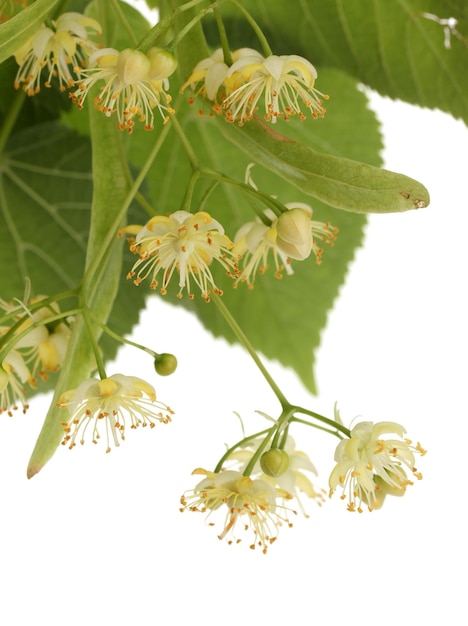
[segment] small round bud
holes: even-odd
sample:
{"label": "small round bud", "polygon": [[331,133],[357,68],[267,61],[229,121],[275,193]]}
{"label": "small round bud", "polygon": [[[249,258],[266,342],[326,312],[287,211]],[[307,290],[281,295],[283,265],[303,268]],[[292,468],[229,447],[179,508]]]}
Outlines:
{"label": "small round bud", "polygon": [[176,370],[177,366],[177,359],[174,354],[167,353],[163,353],[156,356],[154,363],[155,370],[159,375],[163,376],[167,376],[171,374]]}
{"label": "small round bud", "polygon": [[278,477],[285,473],[289,467],[289,456],[283,449],[273,448],[262,454],[260,460],[260,464],[263,471],[267,476]]}

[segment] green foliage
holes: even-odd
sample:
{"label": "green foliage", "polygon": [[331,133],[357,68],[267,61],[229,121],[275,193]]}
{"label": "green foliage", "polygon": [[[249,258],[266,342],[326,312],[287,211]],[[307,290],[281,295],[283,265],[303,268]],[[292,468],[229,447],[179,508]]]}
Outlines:
{"label": "green foliage", "polygon": [[[34,295],[58,293],[76,287],[83,275],[89,232],[93,182],[90,141],[58,124],[48,122],[28,128],[13,135],[1,158],[0,177],[0,267],[9,269],[1,274],[1,295],[6,300],[22,296],[28,278],[31,282]],[[118,295],[108,324],[117,332],[126,334],[137,321],[139,310],[144,304],[143,293],[136,292],[130,301],[124,294]],[[107,339],[103,342],[107,359],[115,356],[117,345]],[[123,275],[120,282],[124,288],[128,286]],[[44,390],[42,385],[37,391]]]}
{"label": "green foliage", "polygon": [[46,19],[59,0],[37,0],[36,2],[22,11],[11,19],[0,25],[0,63],[9,57],[25,43],[35,32],[38,28]]}
{"label": "green foliage", "polygon": [[[466,79],[468,48],[468,11],[466,0],[404,0],[301,0],[294,2],[263,0],[245,0],[241,4],[251,12],[268,35],[269,42],[276,54],[288,54],[292,51],[309,59],[319,67],[333,67],[341,70],[382,94],[425,107],[441,109],[468,123],[468,83]],[[237,10],[228,4],[225,10],[231,17],[228,29],[233,47],[246,46],[246,34],[252,47],[258,47],[252,34]],[[450,47],[445,46],[444,25],[424,16],[425,13],[442,19],[455,18],[457,23],[448,39]]]}
{"label": "green foliage", "polygon": [[[129,333],[143,307],[149,284],[136,287],[124,278],[136,259],[115,240],[129,203],[128,192],[152,152],[156,153],[136,197],[141,209],[127,212],[127,223],[144,224],[150,214],[165,215],[178,210],[207,211],[222,224],[231,239],[239,228],[265,208],[265,201],[248,194],[243,183],[247,167],[254,162],[251,174],[260,191],[284,204],[292,201],[312,204],[314,221],[330,222],[340,230],[335,246],[325,249],[320,267],[311,260],[291,263],[294,273],[278,281],[272,267],[255,280],[254,289],[233,285],[220,268],[213,268],[217,284],[224,290],[224,302],[255,348],[294,370],[309,389],[315,390],[313,364],[321,333],[356,250],[362,241],[365,213],[409,210],[425,206],[430,199],[423,185],[404,176],[380,169],[381,140],[378,125],[361,87],[363,83],[393,97],[445,110],[468,121],[468,89],[465,77],[468,52],[467,11],[465,3],[452,0],[443,4],[419,0],[303,0],[296,2],[247,0],[241,4],[252,13],[276,54],[300,54],[318,66],[318,88],[331,96],[324,119],[280,121],[268,125],[260,118],[238,127],[211,113],[209,102],[188,103],[188,93],[174,97],[196,61],[207,54],[198,14],[206,3],[170,14],[181,2],[159,3],[169,28],[148,34],[148,24],[137,11],[116,0],[94,0],[85,11],[103,25],[102,47],[135,47],[143,40],[143,49],[170,41],[188,25],[194,26],[175,48],[180,74],[170,78],[175,118],[164,127],[158,118],[155,130],[146,133],[138,122],[132,135],[118,132],[114,114],[107,117],[94,108],[90,118],[53,85],[31,98],[15,93],[12,85],[17,68],[12,55],[47,17],[53,19],[58,0],[39,0],[0,27],[0,78],[3,90],[0,105],[0,258],[1,267],[0,290],[2,299],[20,298],[29,279],[35,294],[52,294],[81,285],[81,296],[103,322],[122,335]],[[216,307],[199,298],[178,300],[173,279],[167,298],[192,310],[214,335],[237,341]],[[237,2],[220,3],[231,47],[260,47]],[[70,356],[57,385],[56,395],[89,368],[90,345],[80,340],[85,328],[78,327],[71,346],[83,359],[83,371],[73,370]],[[34,461],[38,467],[58,441],[57,416],[52,409]],[[213,20],[208,12],[201,22],[213,47],[220,47]],[[100,344],[106,360],[115,353],[116,344],[104,336]],[[65,8],[73,10],[86,4],[78,0]],[[88,95],[85,108],[93,106],[93,95]],[[453,17],[449,31],[443,19]]]}
{"label": "green foliage", "polygon": [[[332,222],[340,231],[335,246],[324,250],[323,263],[318,267],[311,258],[304,262],[293,262],[294,275],[276,279],[272,268],[257,279],[252,291],[242,284],[233,290],[232,281],[219,272],[215,280],[224,290],[223,300],[256,349],[268,356],[295,370],[307,387],[316,390],[313,373],[314,352],[320,343],[320,334],[326,323],[327,315],[345,278],[348,265],[362,240],[365,216],[334,210],[321,201],[310,199],[284,178],[273,177],[267,169],[258,165],[251,170],[254,181],[261,188],[284,203],[292,201],[311,203],[314,209],[314,219]],[[293,139],[302,141],[315,149],[342,156],[347,155],[378,165],[380,161],[378,154],[381,144],[377,121],[366,105],[366,99],[353,80],[337,71],[325,71],[320,74],[330,93],[341,95],[330,99],[325,120],[279,123],[275,126]],[[184,128],[202,163],[242,182],[247,167],[253,156],[239,151],[233,143],[219,140],[228,124],[222,119],[199,115],[192,107],[183,119]],[[147,192],[157,213],[181,209],[191,172],[178,140],[171,134],[149,172]],[[245,222],[255,218],[246,196],[229,185],[219,185],[211,192],[204,208],[223,224],[229,236],[234,237],[237,229]],[[195,312],[207,328],[217,336],[223,336],[232,342],[236,340],[215,307],[208,305],[199,297],[192,301],[176,300],[174,288],[168,296],[175,303],[180,302]],[[137,165],[143,160],[145,134],[138,133],[139,143],[132,143],[132,156]],[[203,182],[195,189],[193,206],[197,207],[208,191],[210,182]],[[134,289],[133,285],[129,285],[129,298]],[[360,126],[352,123],[358,117]],[[147,289],[143,283],[138,289]]]}

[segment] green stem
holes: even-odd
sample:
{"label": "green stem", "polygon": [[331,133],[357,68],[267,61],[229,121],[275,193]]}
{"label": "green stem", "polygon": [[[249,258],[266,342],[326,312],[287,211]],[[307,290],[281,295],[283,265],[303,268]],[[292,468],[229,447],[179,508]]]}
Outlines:
{"label": "green stem", "polygon": [[322,431],[333,435],[339,438],[339,439],[343,439],[342,435],[336,430],[332,430],[320,425],[314,424],[308,421],[295,417],[291,417],[290,422],[291,423],[296,422],[294,423],[299,423],[305,425]]}
{"label": "green stem", "polygon": [[[327,418],[315,412],[298,406],[292,407],[294,413],[298,412],[309,416],[319,421],[324,423],[341,432],[349,438],[351,435],[350,430],[341,424],[329,418]],[[295,421],[298,421],[298,418],[295,418]],[[304,421],[305,424],[311,425]]]}
{"label": "green stem", "polygon": [[92,328],[90,317],[88,309],[84,308],[82,314],[85,325],[87,332],[88,338],[92,347],[99,375],[102,381],[107,377],[102,356],[95,338],[95,334]]}
{"label": "green stem", "polygon": [[8,140],[23,104],[26,94],[22,89],[21,91],[17,93],[11,105],[8,109],[4,122],[0,130],[0,154],[2,153]]}
{"label": "green stem", "polygon": [[[275,448],[279,447],[279,440],[285,430],[287,433],[288,423],[291,418],[293,411],[291,406],[288,404],[283,407],[283,411],[273,427],[270,430],[270,434],[262,442],[253,455],[246,467],[243,473],[245,476],[249,476],[253,470],[258,460],[263,453],[272,435],[274,434],[270,447]],[[285,425],[283,429],[283,424]]]}
{"label": "green stem", "polygon": [[199,177],[199,171],[194,171],[188,183],[185,194],[184,199],[182,203],[182,210],[189,211],[191,206],[194,189],[197,181]]}
{"label": "green stem", "polygon": [[250,476],[258,460],[263,453],[271,437],[275,431],[275,427],[276,429],[275,437],[278,431],[278,423],[270,431],[270,432],[264,439],[253,455],[243,471],[243,476]]}
{"label": "green stem", "polygon": [[[206,168],[200,170],[200,176],[204,176],[236,187],[262,201],[273,211],[275,215],[279,216],[287,210],[284,205],[274,198],[256,189],[250,185],[238,181],[213,170]],[[264,212],[253,207],[259,217],[266,225],[271,226],[271,221],[265,216]]]}
{"label": "green stem", "polygon": [[284,409],[287,407],[291,406],[284,395],[263,364],[257,353],[244,333],[223,302],[221,297],[215,294],[213,296],[213,300],[221,313],[232,330],[241,344],[244,346],[259,369]]}
{"label": "green stem", "polygon": [[[172,26],[174,22],[182,13],[195,7],[206,0],[192,0],[173,9],[173,12],[160,20],[144,37],[137,45],[137,49],[146,52],[148,49],[157,44],[159,38]],[[199,21],[209,9],[205,9],[203,15],[199,16],[196,21]],[[193,27],[193,19],[190,23]],[[171,42],[171,48],[174,46]]]}
{"label": "green stem", "polygon": [[83,278],[82,287],[84,290],[88,283],[95,281],[95,275],[99,267],[103,264],[103,260],[106,252],[110,250],[127,211],[133,199],[138,191],[161,147],[168,133],[170,126],[166,124],[160,134],[151,151],[129,191],[111,227],[102,243],[103,254],[94,257],[87,268]]}
{"label": "green stem", "polygon": [[214,470],[215,473],[217,473],[221,470],[224,463],[235,450],[243,445],[248,442],[267,433],[268,433],[274,429],[276,425],[272,427],[246,437],[229,448],[221,458],[218,462]]}
{"label": "green stem", "polygon": [[243,14],[247,21],[254,31],[259,41],[265,56],[271,56],[273,53],[269,44],[263,32],[258,24],[249,12],[243,7],[241,3],[236,0],[230,0],[239,10]]}
{"label": "green stem", "polygon": [[215,16],[217,24],[220,41],[223,52],[224,59],[224,63],[229,66],[233,65],[233,61],[228,39],[225,27],[222,18],[221,14],[219,10],[215,9]]}
{"label": "green stem", "polygon": [[179,138],[186,153],[189,159],[191,166],[194,171],[199,171],[200,169],[198,157],[196,155],[189,140],[184,131],[180,123],[176,117],[172,116],[170,119],[170,122]]}
{"label": "green stem", "polygon": [[[155,359],[161,355],[147,347],[132,341],[116,333],[109,328],[98,320],[93,316],[93,320],[106,334],[110,336],[114,339],[119,342],[139,349],[147,353]],[[92,316],[92,312],[90,311],[90,312]]]}

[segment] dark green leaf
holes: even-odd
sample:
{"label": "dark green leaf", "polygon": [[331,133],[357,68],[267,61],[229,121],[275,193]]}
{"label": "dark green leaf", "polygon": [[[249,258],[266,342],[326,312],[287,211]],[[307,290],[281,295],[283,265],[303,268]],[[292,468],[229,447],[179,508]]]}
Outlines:
{"label": "dark green leaf", "polygon": [[[275,54],[301,54],[320,67],[327,66],[341,69],[382,94],[422,106],[441,109],[468,122],[468,83],[466,79],[468,64],[468,12],[465,0],[351,0],[301,0],[294,2],[263,0],[246,0],[241,4],[252,13],[266,32]],[[258,48],[250,28],[234,6],[227,4],[222,9],[229,15],[228,24],[232,47],[251,45]],[[424,16],[425,13],[442,19],[455,18],[458,24],[445,37],[444,24]],[[213,46],[218,46],[214,29],[209,30]],[[317,86],[322,86],[320,74]]]}

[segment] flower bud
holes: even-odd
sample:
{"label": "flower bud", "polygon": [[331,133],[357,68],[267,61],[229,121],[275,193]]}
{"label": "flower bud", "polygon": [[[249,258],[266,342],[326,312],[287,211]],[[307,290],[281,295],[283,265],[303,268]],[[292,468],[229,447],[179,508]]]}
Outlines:
{"label": "flower bud", "polygon": [[262,470],[267,476],[278,477],[285,473],[289,467],[289,456],[284,450],[276,448],[272,448],[261,455],[260,462]]}
{"label": "flower bud", "polygon": [[168,77],[173,74],[177,67],[177,60],[169,51],[156,47],[152,47],[146,54],[150,62],[150,67],[149,76],[151,80],[160,80]]}
{"label": "flower bud", "polygon": [[159,375],[163,376],[167,376],[171,374],[176,370],[177,366],[177,359],[174,354],[168,353],[163,353],[156,356],[154,363],[155,370]]}
{"label": "flower bud", "polygon": [[276,226],[277,234],[277,239],[276,243],[279,249],[285,253],[288,257],[298,260],[304,260],[311,254],[313,243],[311,213],[304,209],[300,208],[295,208],[283,213],[278,219]]}
{"label": "flower bud", "polygon": [[126,85],[136,84],[146,79],[151,68],[151,62],[145,54],[137,50],[125,49],[118,56],[116,68],[119,79]]}

